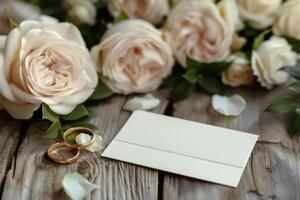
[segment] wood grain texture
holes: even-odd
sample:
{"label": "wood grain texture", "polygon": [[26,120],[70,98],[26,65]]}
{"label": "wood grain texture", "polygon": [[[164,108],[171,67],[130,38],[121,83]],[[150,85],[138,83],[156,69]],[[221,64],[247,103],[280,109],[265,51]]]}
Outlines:
{"label": "wood grain texture", "polygon": [[283,94],[284,90],[279,88],[267,93],[267,91],[260,89],[255,90],[242,88],[243,89],[232,89],[226,94],[241,94],[246,100],[248,104],[246,109],[240,117],[224,117],[212,110],[211,105],[211,97],[205,94],[194,94],[188,99],[180,103],[174,105],[174,110],[173,115],[177,117],[215,125],[248,132],[260,135],[260,139],[256,146],[244,172],[238,188],[232,188],[180,176],[168,174],[164,175],[163,192],[163,199],[181,200],[192,199],[237,200],[272,199],[293,200],[300,199],[300,164],[299,166],[300,158],[299,154],[300,148],[300,142],[299,138],[292,139],[288,136],[285,124],[285,120],[282,116],[262,112],[266,107],[274,98]]}
{"label": "wood grain texture", "polygon": [[1,112],[0,113],[0,144],[0,186],[1,190],[3,189],[4,179],[6,174],[7,168],[9,168],[12,162],[14,156],[16,152],[20,138],[21,125],[21,121],[14,120],[9,117],[7,113]]}
{"label": "wood grain texture", "polygon": [[[29,128],[20,146],[15,163],[8,172],[6,177],[4,190],[1,199],[14,200],[20,199],[24,200],[31,199],[45,200],[49,199],[68,199],[61,188],[61,181],[64,175],[69,172],[78,172],[95,184],[100,185],[100,189],[95,190],[87,199],[143,199],[148,200],[157,199],[158,185],[158,172],[156,171],[130,164],[111,160],[100,157],[100,153],[83,152],[79,160],[75,163],[68,165],[58,165],[49,160],[45,154],[46,150],[54,141],[48,141],[41,138],[41,134],[46,130],[49,124],[46,122],[34,122]],[[121,96],[117,96],[92,107],[94,116],[91,120],[99,129],[104,141],[105,147],[110,142],[128,118],[131,113],[121,110],[126,98]],[[168,103],[164,97],[166,92],[160,91],[155,95],[161,97],[162,101],[161,106],[153,112],[163,113]]]}

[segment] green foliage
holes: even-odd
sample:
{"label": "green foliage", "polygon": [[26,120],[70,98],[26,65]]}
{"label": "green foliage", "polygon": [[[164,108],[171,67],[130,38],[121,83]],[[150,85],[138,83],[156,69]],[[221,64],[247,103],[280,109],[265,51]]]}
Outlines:
{"label": "green foliage", "polygon": [[42,137],[45,139],[55,139],[60,135],[62,134],[61,124],[59,120],[55,121],[54,121],[44,134]]}
{"label": "green foliage", "polygon": [[286,37],[286,38],[288,42],[292,47],[293,50],[299,54],[300,52],[300,40],[294,38],[288,37]]}
{"label": "green foliage", "polygon": [[99,80],[97,87],[96,87],[94,92],[93,93],[89,98],[91,100],[102,100],[112,96],[114,94],[112,90],[102,82]]}
{"label": "green foliage", "polygon": [[253,49],[255,50],[258,49],[258,48],[264,40],[266,35],[270,33],[272,31],[269,29],[261,33],[256,37],[255,37],[253,45]]}
{"label": "green foliage", "polygon": [[129,17],[125,10],[123,9],[121,9],[118,15],[116,17],[115,16],[114,23],[118,23],[124,20],[129,19]]}
{"label": "green foliage", "polygon": [[87,109],[86,109],[84,105],[78,105],[70,114],[66,115],[62,115],[60,116],[62,120],[71,121],[79,120],[80,119],[84,117],[89,116],[89,113]]}
{"label": "green foliage", "polygon": [[293,111],[297,108],[299,107],[299,103],[298,103],[297,99],[288,96],[284,96],[274,101],[267,107],[266,111],[274,113],[285,113]]}
{"label": "green foliage", "polygon": [[192,84],[191,84],[187,81],[183,79],[184,80],[181,80],[179,84],[178,84],[171,90],[170,99],[170,100],[174,102],[178,102],[187,98],[189,94],[192,90]]}
{"label": "green foliage", "polygon": [[221,83],[215,78],[211,76],[205,76],[199,75],[198,78],[198,83],[207,93],[212,94],[223,94],[223,87]]}

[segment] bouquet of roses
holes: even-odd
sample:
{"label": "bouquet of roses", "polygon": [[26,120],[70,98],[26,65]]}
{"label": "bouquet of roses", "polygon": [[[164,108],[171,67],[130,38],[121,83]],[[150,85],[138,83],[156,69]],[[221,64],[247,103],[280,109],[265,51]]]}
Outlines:
{"label": "bouquet of roses", "polygon": [[[0,39],[0,106],[16,119],[29,119],[40,110],[44,119],[53,122],[44,137],[55,138],[67,127],[90,115],[84,104],[89,100],[97,101],[109,97],[114,93],[120,94],[145,93],[155,90],[162,85],[170,89],[170,99],[175,102],[185,99],[190,91],[202,90],[211,94],[223,94],[224,85],[235,87],[252,84],[256,81],[263,87],[269,89],[287,82],[290,75],[300,79],[300,69],[296,67],[297,56],[300,52],[300,17],[300,0],[223,0],[219,1],[205,0],[111,0],[107,1],[95,0],[82,1],[78,0],[29,0],[24,2],[18,1],[9,1],[0,3],[0,31],[4,34]],[[293,133],[300,131],[300,116],[298,100],[289,97],[284,97],[272,103],[268,110],[274,112],[295,112]],[[300,93],[300,87],[298,81],[289,87],[293,90]],[[126,105],[131,110],[137,109],[135,105]],[[146,94],[145,98],[151,99],[153,97]],[[219,97],[214,104],[217,108]],[[235,101],[244,101],[241,97]]]}

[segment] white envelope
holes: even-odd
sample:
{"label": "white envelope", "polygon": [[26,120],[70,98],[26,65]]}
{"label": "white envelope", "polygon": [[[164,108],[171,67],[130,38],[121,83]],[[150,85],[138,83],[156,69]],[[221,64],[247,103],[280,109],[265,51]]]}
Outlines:
{"label": "white envelope", "polygon": [[258,138],[257,135],[250,134],[233,130],[213,126],[161,115],[143,111],[135,111],[128,120],[117,135],[105,150],[101,156],[114,159],[173,173],[230,186],[236,187],[238,184],[252,150]]}

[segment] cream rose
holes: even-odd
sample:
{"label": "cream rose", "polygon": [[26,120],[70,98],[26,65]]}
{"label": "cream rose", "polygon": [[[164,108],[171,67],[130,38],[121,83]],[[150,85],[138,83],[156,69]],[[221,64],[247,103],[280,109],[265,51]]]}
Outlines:
{"label": "cream rose", "polygon": [[161,33],[150,24],[148,22],[136,19],[130,19],[132,20],[127,20],[113,26],[105,33],[99,45],[93,47],[91,54],[99,70],[101,79],[115,92],[124,94],[135,93],[144,93],[156,89],[161,83],[163,78],[170,74],[174,63],[170,47],[161,39]]}
{"label": "cream rose", "polygon": [[282,0],[237,0],[241,17],[247,22],[249,23],[249,25],[257,29],[263,29],[271,25],[273,22],[282,2]]}
{"label": "cream rose", "polygon": [[0,66],[0,92],[4,99],[2,103],[4,108],[14,117],[20,119],[26,119],[30,118],[35,110],[38,109],[41,103],[49,105],[50,109],[58,114],[64,115],[68,114],[79,104],[83,103],[93,92],[98,80],[95,68],[92,60],[78,29],[74,25],[67,23],[48,24],[35,21],[24,21],[16,28],[11,31],[6,39],[4,49],[0,49],[3,57],[3,62]]}
{"label": "cream rose", "polygon": [[122,8],[123,9],[124,9],[131,19],[132,18],[138,18],[143,19],[150,22],[154,24],[158,24],[161,23],[165,16],[167,16],[169,12],[169,4],[168,0],[109,0],[108,2],[107,0],[109,10],[110,12],[113,16],[117,16]]}
{"label": "cream rose", "polygon": [[6,34],[10,31],[10,27],[9,22],[6,15],[5,9],[7,9],[7,13],[11,19],[15,21],[17,23],[19,23],[25,20],[36,20],[40,21],[57,23],[59,21],[58,20],[49,16],[43,15],[41,13],[38,7],[36,7],[31,4],[25,2],[12,0],[1,2],[0,3],[0,33],[2,34]]}
{"label": "cream rose", "polygon": [[297,39],[300,40],[300,0],[290,0],[286,2],[285,2],[279,12],[278,18],[273,26],[273,31],[275,35],[292,37]]}
{"label": "cream rose", "polygon": [[65,0],[66,4],[66,5],[69,9],[71,14],[75,17],[76,22],[79,24],[85,23],[90,25],[94,25],[96,22],[97,10],[96,6],[97,0]]}
{"label": "cream rose", "polygon": [[246,58],[235,55],[233,55],[228,58],[228,61],[232,61],[232,63],[230,67],[222,73],[222,82],[226,85],[233,86],[231,87],[236,87],[244,85],[248,85],[252,83],[254,79],[253,73],[251,68],[250,63]]}
{"label": "cream rose", "polygon": [[183,1],[178,4],[169,15],[168,21],[166,26],[165,35],[166,39],[172,48],[174,54],[180,64],[184,67],[186,67],[186,57],[188,56],[200,62],[212,62],[224,60],[228,55],[230,51],[230,47],[232,36],[229,29],[216,6],[212,1],[206,0],[201,1],[195,0],[188,1]]}
{"label": "cream rose", "polygon": [[226,23],[229,28],[230,32],[233,34],[234,32],[242,30],[244,28],[244,24],[239,15],[238,7],[236,1],[237,0],[222,0],[217,5],[220,11],[221,15],[225,20]]}
{"label": "cream rose", "polygon": [[254,74],[262,86],[271,89],[275,85],[279,85],[285,83],[288,79],[288,74],[283,71],[278,70],[284,66],[292,66],[296,65],[297,55],[292,50],[292,48],[284,38],[276,37],[278,36],[273,36],[272,38],[262,43],[257,50],[252,52],[251,64]]}

